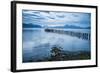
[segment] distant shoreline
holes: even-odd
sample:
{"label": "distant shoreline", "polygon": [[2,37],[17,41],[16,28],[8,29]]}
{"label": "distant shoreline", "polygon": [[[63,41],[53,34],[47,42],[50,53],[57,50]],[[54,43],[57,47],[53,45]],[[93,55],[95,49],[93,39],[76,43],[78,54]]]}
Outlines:
{"label": "distant shoreline", "polygon": [[[88,29],[86,28],[49,28],[52,29]],[[24,29],[47,29],[45,28],[21,28]]]}

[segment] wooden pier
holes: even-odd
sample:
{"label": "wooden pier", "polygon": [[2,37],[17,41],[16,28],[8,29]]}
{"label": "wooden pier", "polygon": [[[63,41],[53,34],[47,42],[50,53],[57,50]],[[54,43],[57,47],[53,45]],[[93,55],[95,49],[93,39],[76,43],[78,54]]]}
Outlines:
{"label": "wooden pier", "polygon": [[77,32],[73,31],[67,31],[54,29],[45,29],[46,32],[51,32],[60,34],[64,34],[68,35],[82,39],[86,40],[90,40],[90,33]]}

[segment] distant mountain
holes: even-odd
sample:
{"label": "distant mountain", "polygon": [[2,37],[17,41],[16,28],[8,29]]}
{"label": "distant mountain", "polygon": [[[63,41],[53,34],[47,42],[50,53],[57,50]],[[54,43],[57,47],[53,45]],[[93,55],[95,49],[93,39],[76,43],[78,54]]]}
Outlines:
{"label": "distant mountain", "polygon": [[85,29],[91,29],[91,27],[85,27]]}
{"label": "distant mountain", "polygon": [[[91,27],[83,27],[72,25],[64,25],[66,26],[61,26],[49,27],[52,28],[65,28],[78,29],[91,29]],[[23,28],[42,28],[42,26],[30,23],[29,24],[23,23]]]}
{"label": "distant mountain", "polygon": [[68,28],[79,29],[77,28],[82,29],[90,29],[90,27],[84,27],[72,25],[65,25],[64,28]]}
{"label": "distant mountain", "polygon": [[23,23],[23,28],[43,28],[39,25],[33,24],[31,23],[29,24]]}
{"label": "distant mountain", "polygon": [[90,29],[92,27],[83,27],[71,25],[64,25],[66,26],[61,26],[51,27],[54,28],[66,28],[77,29]]}

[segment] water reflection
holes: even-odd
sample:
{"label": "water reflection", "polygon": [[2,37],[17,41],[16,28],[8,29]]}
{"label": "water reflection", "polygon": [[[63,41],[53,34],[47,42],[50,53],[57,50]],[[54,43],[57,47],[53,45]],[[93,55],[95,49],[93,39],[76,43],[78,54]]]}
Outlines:
{"label": "water reflection", "polygon": [[[90,49],[90,40],[86,40],[80,39],[76,37],[71,37],[73,36],[59,34],[55,33],[49,33],[44,31],[46,30],[42,29],[34,29],[28,30],[30,29],[24,29],[23,32],[23,62],[29,62],[33,61],[42,60],[44,58],[50,57],[51,55],[50,50],[51,52],[51,48],[55,45],[57,46],[57,45],[63,48],[64,51],[70,51],[68,52],[72,51],[70,52],[88,51],[89,53]],[[90,33],[89,29],[74,29],[72,30],[71,28],[71,31],[77,31],[86,32]],[[64,29],[62,30],[66,30],[68,29]],[[68,31],[70,30],[69,28]]]}

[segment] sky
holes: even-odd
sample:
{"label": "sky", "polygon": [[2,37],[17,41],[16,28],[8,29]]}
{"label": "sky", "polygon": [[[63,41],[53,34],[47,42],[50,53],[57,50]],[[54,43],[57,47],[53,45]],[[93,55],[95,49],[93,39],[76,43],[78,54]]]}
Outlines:
{"label": "sky", "polygon": [[23,10],[22,13],[22,22],[26,24],[30,24],[30,23],[34,25],[35,23],[35,25],[39,25],[43,27],[53,27],[60,26],[71,25],[83,27],[90,27],[91,19],[91,14],[90,13],[86,13],[72,12],[57,11],[43,11],[29,10]]}

